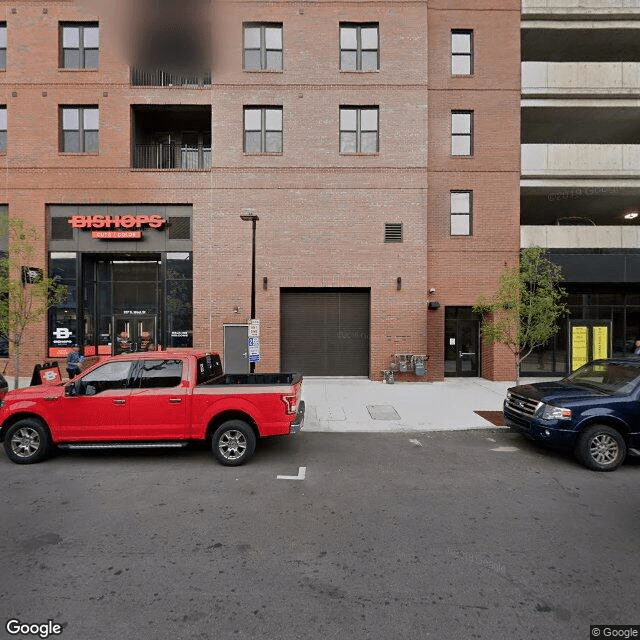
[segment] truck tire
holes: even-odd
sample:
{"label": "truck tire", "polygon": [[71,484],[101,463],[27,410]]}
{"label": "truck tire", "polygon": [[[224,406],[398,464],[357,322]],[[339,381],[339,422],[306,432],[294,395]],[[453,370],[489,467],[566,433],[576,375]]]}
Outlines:
{"label": "truck tire", "polygon": [[256,437],[251,427],[245,421],[234,419],[225,422],[215,431],[212,437],[212,451],[220,463],[227,466],[237,466],[242,464],[252,456],[254,452],[256,443]]}
{"label": "truck tire", "polygon": [[33,418],[24,418],[16,423],[8,429],[5,435],[4,444],[5,451],[8,458],[15,463],[20,464],[28,464],[40,462],[48,453],[51,447],[51,440],[49,432],[46,426],[41,422]]}
{"label": "truck tire", "polygon": [[618,431],[605,425],[593,425],[585,430],[581,435],[577,444],[575,453],[579,461],[591,470],[598,471],[612,471],[618,468],[623,462],[626,456],[627,448],[623,437]]}

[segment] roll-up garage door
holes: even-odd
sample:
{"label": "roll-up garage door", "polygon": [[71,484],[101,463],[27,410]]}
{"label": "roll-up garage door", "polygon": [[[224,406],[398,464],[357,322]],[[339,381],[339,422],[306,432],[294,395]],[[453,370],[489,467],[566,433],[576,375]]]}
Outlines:
{"label": "roll-up garage door", "polygon": [[370,291],[366,289],[282,289],[281,294],[281,367],[283,371],[294,371],[313,376],[369,376],[369,364]]}

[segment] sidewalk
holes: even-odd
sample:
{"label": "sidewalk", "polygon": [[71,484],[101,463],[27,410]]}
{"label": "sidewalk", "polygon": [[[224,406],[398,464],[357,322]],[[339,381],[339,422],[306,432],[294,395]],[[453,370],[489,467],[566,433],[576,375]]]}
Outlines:
{"label": "sidewalk", "polygon": [[[306,413],[303,431],[319,432],[411,432],[491,428],[500,423],[499,417],[506,391],[515,382],[494,382],[481,378],[449,378],[441,382],[387,384],[362,378],[318,377],[304,377],[302,397],[306,404]],[[558,378],[527,378],[520,380],[523,384]],[[29,386],[31,378],[20,377],[20,387]],[[493,412],[492,416],[483,417],[476,412]],[[13,389],[13,377],[8,382]]]}
{"label": "sidewalk", "polygon": [[[501,412],[506,391],[515,382],[494,382],[479,378],[449,378],[442,382],[388,384],[357,378],[334,378],[304,377],[302,398],[306,404],[306,413],[303,431],[316,432],[400,432],[472,429],[495,427],[500,420],[491,422],[475,412],[494,412],[494,417],[499,417],[495,412]],[[521,379],[521,384],[543,380],[537,379]]]}

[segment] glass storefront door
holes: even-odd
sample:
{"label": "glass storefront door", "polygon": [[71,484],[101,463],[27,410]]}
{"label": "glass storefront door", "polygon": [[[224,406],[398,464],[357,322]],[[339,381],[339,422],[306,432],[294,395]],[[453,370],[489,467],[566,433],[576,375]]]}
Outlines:
{"label": "glass storefront door", "polygon": [[157,315],[124,316],[114,316],[112,324],[114,331],[112,338],[112,343],[114,346],[114,355],[125,352],[148,351],[156,350],[158,345],[157,336]]}

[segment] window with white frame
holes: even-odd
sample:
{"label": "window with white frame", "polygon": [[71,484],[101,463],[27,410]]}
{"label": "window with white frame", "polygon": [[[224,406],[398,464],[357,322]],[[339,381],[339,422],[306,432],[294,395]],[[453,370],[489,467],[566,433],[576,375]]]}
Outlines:
{"label": "window with white frame", "polygon": [[378,23],[340,23],[340,71],[377,71],[379,67],[379,28]]}
{"label": "window with white frame", "polygon": [[7,148],[7,109],[6,105],[0,105],[0,153],[5,153]]}
{"label": "window with white frame", "polygon": [[379,108],[375,106],[341,106],[339,118],[340,134],[340,154],[358,153],[366,154],[379,152]]}
{"label": "window with white frame", "polygon": [[90,153],[98,153],[99,111],[98,106],[66,106],[60,108],[61,120],[61,135],[60,148],[61,152]]}
{"label": "window with white frame", "polygon": [[6,22],[0,22],[0,69],[6,69],[7,42],[7,27]]}
{"label": "window with white frame", "polygon": [[61,44],[60,55],[60,67],[74,69],[93,69],[98,68],[99,58],[99,28],[98,23],[60,23],[60,40]]}
{"label": "window with white frame", "polygon": [[462,191],[450,191],[450,232],[452,236],[465,236],[472,235],[472,191],[468,190]]}
{"label": "window with white frame", "polygon": [[451,112],[451,154],[454,156],[469,156],[473,155],[473,111],[460,111],[456,110]]}
{"label": "window with white frame", "polygon": [[245,23],[243,41],[243,67],[245,71],[283,71],[283,25],[279,23]]}
{"label": "window with white frame", "polygon": [[473,72],[473,30],[465,30],[455,29],[451,31],[451,71],[452,75],[471,75]]}
{"label": "window with white frame", "polygon": [[282,153],[283,147],[283,124],[282,107],[252,107],[244,107],[244,152],[249,154],[272,153]]}

